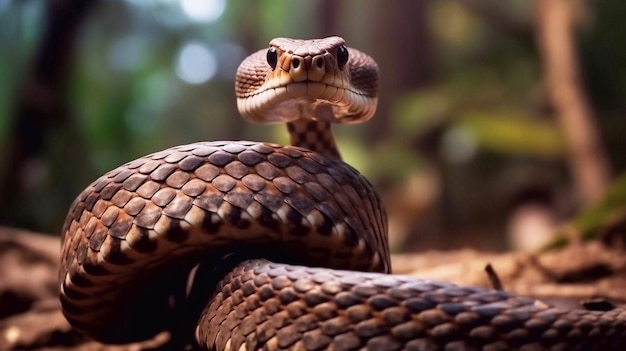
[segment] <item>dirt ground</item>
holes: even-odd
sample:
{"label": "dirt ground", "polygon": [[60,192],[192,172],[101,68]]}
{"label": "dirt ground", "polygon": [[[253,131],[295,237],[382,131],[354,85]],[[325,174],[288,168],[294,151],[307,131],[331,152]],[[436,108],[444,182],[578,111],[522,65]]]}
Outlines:
{"label": "dirt ground", "polygon": [[[514,293],[536,297],[548,303],[568,308],[580,308],[582,301],[609,301],[615,305],[624,304],[626,293],[626,256],[621,250],[611,249],[598,242],[572,244],[559,250],[538,254],[492,254],[469,249],[447,252],[430,252],[392,256],[394,273],[411,275],[422,278],[450,281],[460,284],[490,287],[491,283],[485,271],[485,266],[490,263],[501,281],[504,289]],[[57,289],[57,267],[59,260],[59,238],[16,229],[0,227],[0,350],[148,350],[165,349],[162,345],[169,339],[165,333],[145,342],[119,346],[105,345],[88,340],[70,327],[61,313]]]}

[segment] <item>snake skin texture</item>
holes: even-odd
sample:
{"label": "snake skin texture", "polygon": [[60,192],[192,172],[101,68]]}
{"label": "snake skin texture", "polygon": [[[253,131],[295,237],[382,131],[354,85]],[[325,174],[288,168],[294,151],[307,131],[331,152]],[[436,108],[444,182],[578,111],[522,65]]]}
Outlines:
{"label": "snake skin texture", "polygon": [[334,268],[347,267],[358,270],[388,272],[390,268],[386,232],[386,216],[382,204],[370,183],[354,169],[341,161],[326,158],[306,149],[263,143],[237,141],[198,143],[175,147],[132,161],[102,176],[83,191],[72,205],[63,230],[61,281],[61,301],[65,315],[72,325],[95,339],[111,343],[120,343],[141,340],[171,327],[172,318],[144,318],[144,314],[170,316],[170,308],[167,303],[177,277],[184,276],[191,266],[207,256],[239,244],[276,245],[307,264]]}
{"label": "snake skin texture", "polygon": [[580,310],[570,311],[560,310],[530,298],[514,296],[502,291],[460,286],[448,283],[416,279],[412,277],[371,273],[363,273],[294,266],[256,260],[242,263],[227,276],[218,288],[218,293],[204,313],[196,330],[196,339],[205,341],[205,346],[212,350],[332,350],[336,351],[367,350],[393,351],[398,350],[624,350],[626,335],[626,311],[619,309],[605,312]]}
{"label": "snake skin texture", "polygon": [[318,121],[304,120],[304,119],[287,123],[287,129],[290,136],[290,140],[291,144],[311,150],[315,150],[319,152],[323,150],[322,154],[325,156],[336,159],[341,159],[341,156],[332,133],[331,122],[323,121]]}

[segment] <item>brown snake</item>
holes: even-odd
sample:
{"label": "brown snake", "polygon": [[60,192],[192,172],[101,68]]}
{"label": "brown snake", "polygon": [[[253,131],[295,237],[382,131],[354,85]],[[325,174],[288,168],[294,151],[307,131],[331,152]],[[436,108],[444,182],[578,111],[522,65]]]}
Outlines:
{"label": "brown snake", "polygon": [[330,129],[331,122],[354,123],[371,118],[375,110],[379,74],[375,62],[363,53],[347,47],[339,36],[316,40],[273,39],[269,49],[258,51],[244,60],[237,73],[236,90],[239,110],[248,119],[261,122],[287,122],[293,146],[243,141],[203,142],[174,147],[130,162],[106,174],[87,187],[72,204],[64,226],[60,278],[60,296],[65,316],[74,327],[95,339],[108,343],[122,343],[146,339],[165,329],[184,340],[194,334],[202,348],[221,350],[387,350],[620,349],[626,346],[626,311],[617,308],[610,311],[560,310],[530,298],[514,296],[504,292],[385,274],[334,270],[347,269],[388,273],[390,268],[384,207],[370,183],[354,169],[340,160]]}

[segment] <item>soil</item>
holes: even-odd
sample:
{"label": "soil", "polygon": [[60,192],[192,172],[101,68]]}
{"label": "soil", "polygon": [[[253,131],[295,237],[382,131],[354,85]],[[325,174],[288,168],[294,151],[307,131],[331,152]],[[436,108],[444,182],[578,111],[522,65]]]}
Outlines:
{"label": "soil", "polygon": [[[560,249],[536,254],[511,253],[501,254],[480,252],[469,249],[447,252],[427,252],[416,254],[392,255],[394,273],[477,286],[491,287],[493,281],[485,271],[486,264],[490,264],[506,291],[536,297],[548,303],[568,308],[581,308],[581,300],[607,306],[623,304],[626,288],[626,256],[622,250],[612,249],[598,242],[573,243]],[[61,313],[58,297],[57,271],[59,259],[60,238],[13,228],[0,227],[0,350],[148,350],[167,349],[168,334],[164,333],[144,342],[126,345],[105,345],[89,340],[71,328]]]}

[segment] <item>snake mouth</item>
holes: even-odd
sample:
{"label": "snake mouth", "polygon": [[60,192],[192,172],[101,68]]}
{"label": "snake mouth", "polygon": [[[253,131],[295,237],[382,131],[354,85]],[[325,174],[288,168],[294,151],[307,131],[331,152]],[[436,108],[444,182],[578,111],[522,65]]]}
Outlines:
{"label": "snake mouth", "polygon": [[338,84],[331,84],[324,82],[308,80],[298,82],[291,82],[287,84],[269,84],[251,95],[237,98],[238,108],[245,119],[259,123],[282,123],[302,119],[324,120],[334,123],[352,124],[368,121],[374,114],[377,103],[377,98],[368,96],[357,90],[350,88],[349,84],[339,80]]}

